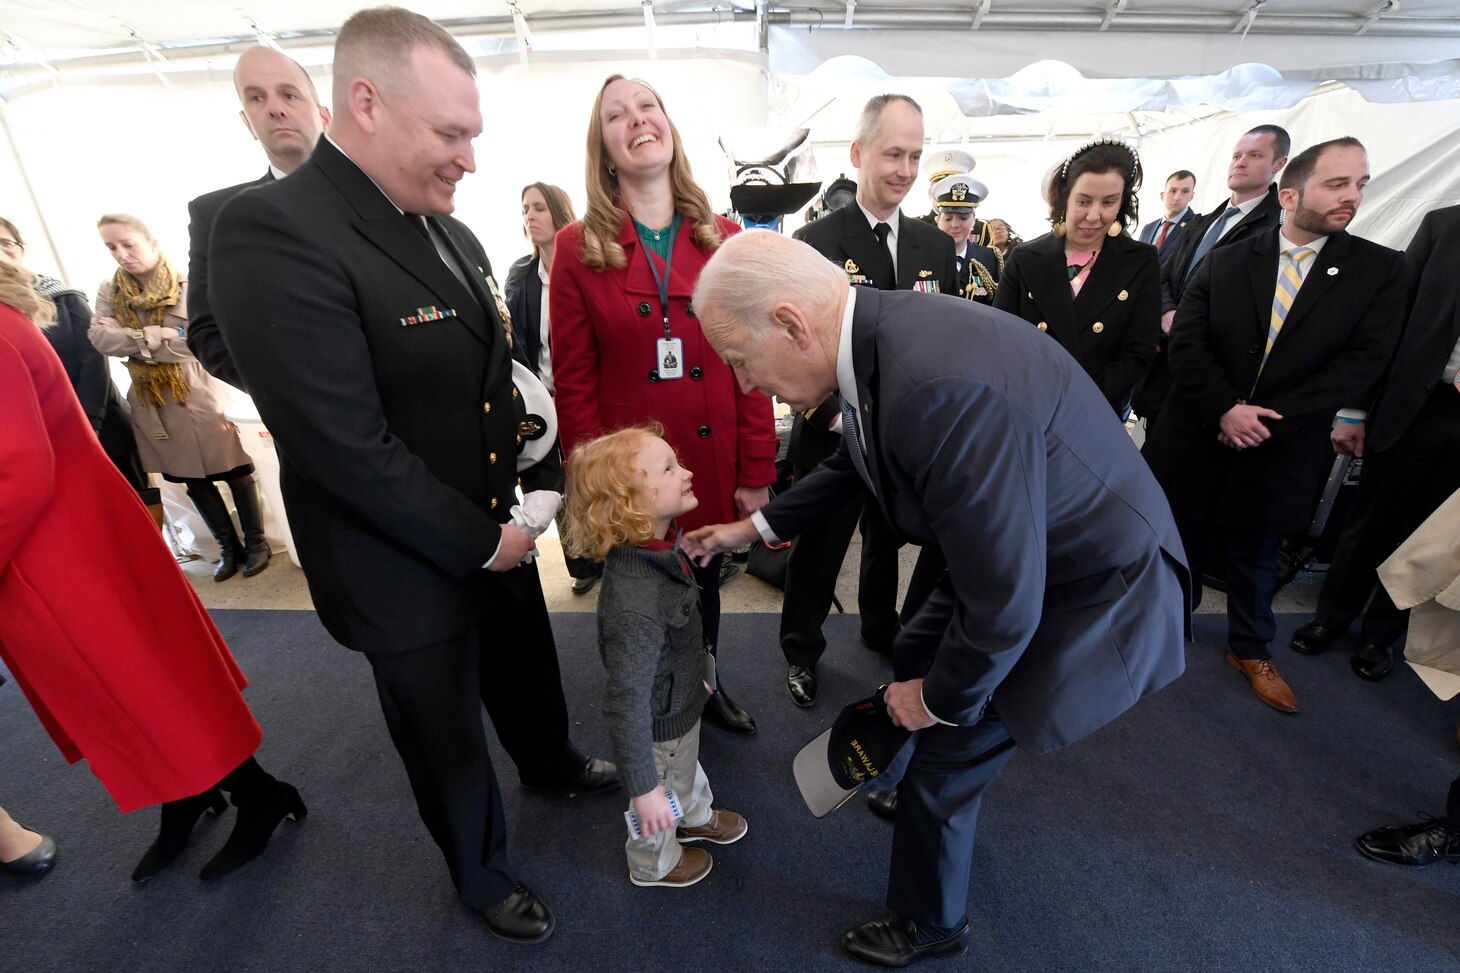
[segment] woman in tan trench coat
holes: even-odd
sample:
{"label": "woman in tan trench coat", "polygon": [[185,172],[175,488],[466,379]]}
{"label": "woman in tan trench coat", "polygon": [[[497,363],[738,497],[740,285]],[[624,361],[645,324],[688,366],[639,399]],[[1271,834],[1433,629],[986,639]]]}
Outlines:
{"label": "woman in tan trench coat", "polygon": [[[89,339],[105,355],[125,358],[131,382],[128,399],[132,409],[133,430],[144,470],[185,485],[190,498],[219,544],[222,553],[213,580],[224,581],[241,569],[247,578],[266,568],[271,553],[263,535],[261,494],[254,469],[241,445],[236,427],[223,416],[223,391],[186,347],[186,281],[179,277],[144,224],[138,218],[124,214],[107,214],[97,222],[101,237],[120,269],[99,287]],[[228,483],[242,528],[242,541],[215,483],[220,479]]]}

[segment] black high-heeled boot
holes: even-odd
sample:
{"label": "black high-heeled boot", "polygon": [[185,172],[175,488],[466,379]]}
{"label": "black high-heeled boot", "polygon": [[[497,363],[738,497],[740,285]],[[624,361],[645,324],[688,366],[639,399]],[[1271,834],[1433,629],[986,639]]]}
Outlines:
{"label": "black high-heeled boot", "polygon": [[164,803],[161,807],[161,823],[159,835],[133,870],[131,877],[134,882],[141,882],[151,878],[177,857],[186,847],[198,819],[205,813],[216,815],[226,810],[228,803],[217,786],[207,791],[178,801]]}
{"label": "black high-heeled boot", "polygon": [[220,547],[220,560],[212,576],[215,582],[226,581],[238,572],[238,561],[242,554],[242,548],[231,516],[224,501],[215,484],[206,480],[191,480],[187,482],[188,495]]}
{"label": "black high-heeled boot", "polygon": [[307,810],[296,788],[269,775],[251,757],[222,780],[219,786],[229,791],[232,802],[238,810],[238,817],[233,831],[224,846],[204,867],[200,874],[200,879],[209,880],[219,878],[259,856],[265,850],[276,827],[285,817],[297,821],[306,816]]}
{"label": "black high-heeled boot", "polygon": [[241,573],[245,578],[255,576],[268,566],[272,552],[264,536],[261,488],[256,477],[251,475],[244,478],[228,481],[233,498],[243,536],[242,546],[243,554]]}
{"label": "black high-heeled boot", "polygon": [[716,689],[707,702],[704,709],[704,716],[723,729],[740,734],[752,734],[756,732],[756,722],[745,709],[728,697],[723,688],[717,681]]}

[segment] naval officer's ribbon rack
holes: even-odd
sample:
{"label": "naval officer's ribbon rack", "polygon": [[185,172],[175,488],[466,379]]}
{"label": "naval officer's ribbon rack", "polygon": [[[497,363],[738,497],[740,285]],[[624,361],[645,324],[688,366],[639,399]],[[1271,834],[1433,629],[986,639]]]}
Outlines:
{"label": "naval officer's ribbon rack", "polygon": [[407,327],[457,317],[457,311],[450,308],[441,309],[434,306],[417,308],[415,314],[399,319],[400,326]]}

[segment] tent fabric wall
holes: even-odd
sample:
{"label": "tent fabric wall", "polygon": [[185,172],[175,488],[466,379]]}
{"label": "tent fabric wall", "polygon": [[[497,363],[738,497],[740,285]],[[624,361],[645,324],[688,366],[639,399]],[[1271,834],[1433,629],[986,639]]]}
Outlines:
{"label": "tent fabric wall", "polygon": [[[28,264],[42,273],[60,272],[51,247],[60,255],[72,283],[89,293],[116,269],[94,230],[97,217],[106,211],[129,212],[143,219],[179,268],[187,263],[187,201],[201,193],[259,177],[267,167],[266,159],[241,122],[229,72],[219,69],[176,80],[170,89],[143,74],[126,83],[63,86],[31,94],[5,105],[4,112],[54,237],[47,242],[0,135],[0,212],[19,224],[28,241]],[[478,77],[486,129],[475,145],[477,171],[458,186],[457,213],[481,238],[500,278],[512,261],[530,249],[520,227],[520,189],[538,179],[564,186],[581,214],[584,203],[584,143],[592,102],[603,80],[615,72],[643,78],[660,90],[701,181],[718,207],[729,206],[729,166],[717,143],[721,129],[762,125],[765,117],[765,71],[762,57],[741,55],[645,61],[582,60],[525,70],[513,60],[482,70]],[[157,137],[118,141],[114,133],[135,128],[145,118]],[[329,102],[329,77],[315,74],[322,100]]]}

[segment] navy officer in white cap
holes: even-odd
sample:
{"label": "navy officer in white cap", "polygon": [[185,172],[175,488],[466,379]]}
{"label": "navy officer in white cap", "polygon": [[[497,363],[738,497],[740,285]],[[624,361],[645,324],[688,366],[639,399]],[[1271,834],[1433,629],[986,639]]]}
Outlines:
{"label": "navy officer in white cap", "polygon": [[994,251],[971,240],[976,207],[988,194],[987,186],[965,173],[945,175],[935,183],[931,190],[937,227],[951,237],[954,245],[958,276],[958,294],[987,305],[992,304],[999,277],[999,261]]}

